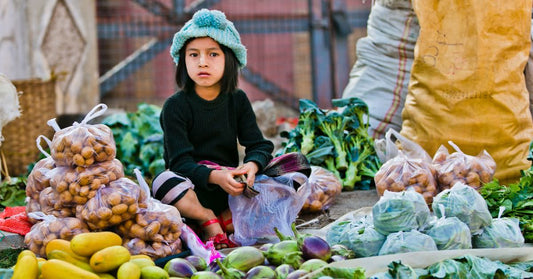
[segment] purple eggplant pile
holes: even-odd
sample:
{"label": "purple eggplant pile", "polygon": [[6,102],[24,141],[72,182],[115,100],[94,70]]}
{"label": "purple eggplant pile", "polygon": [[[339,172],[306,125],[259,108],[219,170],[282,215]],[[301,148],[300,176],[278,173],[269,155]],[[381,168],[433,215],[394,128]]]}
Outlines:
{"label": "purple eggplant pile", "polygon": [[260,247],[247,246],[237,247],[222,258],[217,259],[209,265],[200,257],[192,256],[182,259],[173,259],[168,262],[165,267],[169,275],[184,278],[194,278],[198,279],[209,278],[252,279],[262,278],[283,279],[301,278],[308,274],[319,270],[323,275],[335,278],[364,278],[364,271],[360,268],[335,268],[327,266],[329,262],[344,260],[348,258],[353,258],[353,252],[344,246],[340,245],[331,246],[323,239],[317,236],[308,234],[302,234],[296,231],[295,224],[291,224],[294,236],[283,235],[277,228],[274,228],[280,242],[264,244]]}

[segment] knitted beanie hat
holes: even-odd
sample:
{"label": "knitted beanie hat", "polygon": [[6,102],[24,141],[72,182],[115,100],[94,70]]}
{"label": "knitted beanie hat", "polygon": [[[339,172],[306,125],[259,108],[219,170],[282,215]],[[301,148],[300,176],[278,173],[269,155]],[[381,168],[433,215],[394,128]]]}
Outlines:
{"label": "knitted beanie hat", "polygon": [[246,65],[246,56],[247,52],[245,47],[241,42],[239,34],[231,21],[227,20],[225,15],[223,12],[216,10],[201,9],[194,14],[191,20],[188,21],[174,36],[170,51],[170,53],[177,66],[179,59],[179,52],[180,50],[188,39],[200,37],[209,37],[231,49],[234,53],[239,62],[241,68]]}

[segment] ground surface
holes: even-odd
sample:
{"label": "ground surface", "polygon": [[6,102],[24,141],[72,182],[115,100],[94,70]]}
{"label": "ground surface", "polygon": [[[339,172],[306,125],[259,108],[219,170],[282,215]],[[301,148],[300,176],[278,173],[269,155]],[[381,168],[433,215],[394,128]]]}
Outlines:
{"label": "ground surface", "polygon": [[377,190],[373,189],[371,190],[349,191],[343,192],[337,197],[335,201],[330,207],[330,208],[322,212],[314,213],[300,214],[296,221],[297,228],[308,229],[319,229],[333,222],[344,215],[350,212],[361,208],[373,206],[378,200]]}

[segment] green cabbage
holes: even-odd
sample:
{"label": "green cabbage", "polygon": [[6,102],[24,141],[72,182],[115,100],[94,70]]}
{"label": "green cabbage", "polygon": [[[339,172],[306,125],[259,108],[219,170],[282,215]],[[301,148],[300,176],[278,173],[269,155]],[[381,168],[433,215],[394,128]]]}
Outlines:
{"label": "green cabbage", "polygon": [[337,244],[341,244],[353,251],[356,257],[363,257],[376,256],[385,240],[385,236],[375,230],[369,219],[366,216],[358,220],[342,221],[333,225],[331,229],[327,231],[326,238],[327,242],[331,245]]}
{"label": "green cabbage", "polygon": [[422,229],[426,227],[429,221],[430,213],[429,209],[422,195],[412,190],[400,192],[394,192],[386,191],[377,203],[372,207],[372,214],[374,227],[379,233],[386,235],[401,231],[409,231],[413,229]]}
{"label": "green cabbage", "polygon": [[473,240],[473,246],[476,248],[501,248],[522,247],[525,241],[520,229],[518,219],[512,218],[498,218],[493,220],[491,225],[485,227],[482,233],[478,235],[474,235]]}
{"label": "green cabbage", "polygon": [[437,247],[434,241],[431,237],[416,230],[411,230],[413,231],[392,233],[388,235],[382,247],[379,252],[379,255],[386,255],[391,254],[411,252],[422,251],[436,251]]}
{"label": "green cabbage", "polygon": [[448,218],[444,217],[437,220],[433,226],[425,233],[433,238],[439,250],[467,249],[472,249],[471,235],[469,227],[464,223],[455,217],[450,217]]}
{"label": "green cabbage", "polygon": [[442,213],[438,210],[439,205],[443,205],[445,209],[445,216],[450,217],[456,217],[469,226],[472,235],[479,234],[484,227],[490,225],[492,221],[492,217],[486,202],[480,194],[473,188],[462,183],[456,183],[451,189],[447,189],[439,193],[433,200],[432,207],[437,217],[442,217]]}

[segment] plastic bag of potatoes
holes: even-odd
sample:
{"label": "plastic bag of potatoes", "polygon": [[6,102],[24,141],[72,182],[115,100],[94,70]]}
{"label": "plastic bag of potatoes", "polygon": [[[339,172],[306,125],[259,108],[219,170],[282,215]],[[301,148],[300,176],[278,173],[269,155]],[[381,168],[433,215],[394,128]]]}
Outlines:
{"label": "plastic bag of potatoes", "polygon": [[51,157],[47,157],[38,161],[34,166],[32,170],[28,176],[26,186],[26,196],[27,196],[35,200],[39,200],[39,195],[41,191],[50,186],[50,177],[49,173],[56,167],[54,161]]}
{"label": "plastic bag of potatoes", "polygon": [[113,181],[97,190],[95,197],[91,198],[85,205],[80,205],[76,207],[76,216],[87,223],[91,230],[100,229],[104,229],[121,223],[131,219],[139,212],[139,208],[146,208],[147,196],[136,183],[128,178],[123,177],[117,180]]}
{"label": "plastic bag of potatoes", "polygon": [[182,222],[181,216],[176,207],[164,204],[154,199],[149,199],[147,208],[141,208],[135,217],[120,224],[117,227],[118,232],[122,235],[131,238],[138,238],[145,241],[150,241],[161,242],[165,241],[170,243],[175,241],[180,238]]}
{"label": "plastic bag of potatoes", "polygon": [[317,166],[311,166],[311,173],[309,177],[308,182],[311,188],[311,193],[307,198],[301,210],[303,212],[319,212],[323,210],[328,209],[335,200],[335,198],[342,192],[342,182],[331,172],[324,168]]}
{"label": "plastic bag of potatoes", "polygon": [[30,231],[25,236],[24,241],[28,248],[41,258],[46,256],[45,248],[50,240],[57,239],[71,240],[73,236],[82,233],[89,232],[86,224],[80,220],[74,217],[58,218],[51,215],[47,215],[42,212],[34,212],[27,215],[33,219],[40,221],[37,224],[33,225]]}
{"label": "plastic bag of potatoes", "polygon": [[118,225],[116,230],[122,235],[129,238],[137,238],[144,241],[162,242],[173,243],[180,237],[183,224],[180,213],[175,206],[164,204],[158,200],[150,197],[150,189],[139,170],[135,168],[134,172],[138,181],[141,190],[147,198],[147,208],[140,208],[135,217]]}
{"label": "plastic bag of potatoes", "polygon": [[145,241],[141,239],[137,238],[131,238],[123,237],[123,246],[129,250],[132,255],[136,255],[141,254],[150,256],[153,260],[180,253],[182,252],[182,244],[181,239],[178,238],[176,241],[172,242]]}
{"label": "plastic bag of potatoes", "polygon": [[76,123],[61,130],[54,119],[48,120],[48,125],[54,128],[55,132],[51,146],[51,155],[57,165],[75,167],[79,166],[86,167],[99,162],[112,161],[116,155],[116,147],[113,135],[111,129],[107,126],[103,124],[88,124],[89,121],[102,115],[107,109],[106,104],[99,104],[92,109],[80,123]]}
{"label": "plastic bag of potatoes", "polygon": [[416,143],[406,138],[393,129],[389,129],[386,134],[384,139],[380,140],[380,146],[375,147],[381,150],[379,153],[382,160],[383,164],[375,175],[374,180],[379,197],[382,196],[386,190],[393,192],[400,192],[411,188],[422,195],[429,206],[432,202],[433,198],[438,192],[437,183],[435,179],[436,171],[432,164],[432,159],[422,147]]}
{"label": "plastic bag of potatoes", "polygon": [[464,153],[451,140],[448,143],[457,151],[450,154],[445,146],[441,145],[435,154],[433,159],[433,163],[437,172],[436,174],[438,186],[440,191],[451,188],[455,183],[460,182],[472,187],[477,190],[485,183],[492,181],[496,167],[496,162],[485,149],[476,156],[468,155]]}
{"label": "plastic bag of potatoes", "polygon": [[396,157],[384,163],[375,175],[374,179],[379,197],[382,196],[386,190],[393,192],[400,192],[411,188],[422,195],[428,205],[431,205],[434,196],[438,194],[437,184],[435,178],[435,170],[431,163],[420,159],[407,157],[400,151]]}
{"label": "plastic bag of potatoes", "polygon": [[40,210],[47,215],[52,215],[59,218],[64,217],[75,217],[75,207],[66,206],[61,202],[60,198],[60,194],[52,188],[48,187],[41,191],[38,202],[39,202],[39,206]]}
{"label": "plastic bag of potatoes", "polygon": [[60,194],[60,202],[65,205],[73,206],[86,204],[91,198],[95,197],[97,190],[113,181],[124,177],[123,166],[119,160],[115,159],[102,162],[85,167],[78,167],[60,166],[48,173],[52,177],[50,181],[50,186]]}

